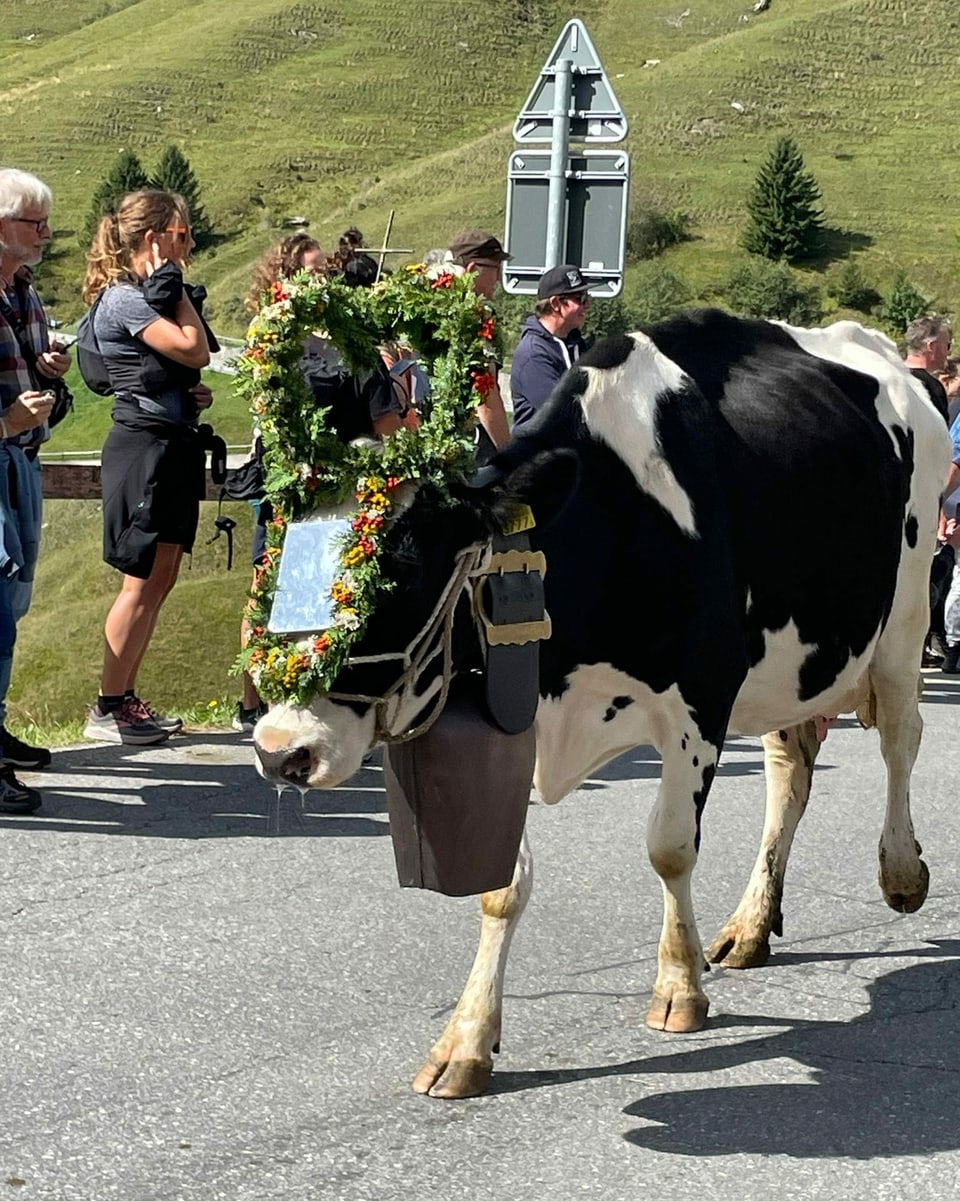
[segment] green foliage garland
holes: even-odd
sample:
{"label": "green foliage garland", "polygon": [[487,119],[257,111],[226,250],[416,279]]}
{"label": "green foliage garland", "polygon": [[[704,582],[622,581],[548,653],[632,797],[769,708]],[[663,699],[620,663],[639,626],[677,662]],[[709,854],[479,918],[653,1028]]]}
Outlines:
{"label": "green foliage garland", "polygon": [[[237,664],[250,672],[263,699],[272,702],[295,699],[300,704],[329,689],[366,625],[383,589],[379,560],[400,486],[406,482],[429,482],[444,491],[474,468],[473,435],[477,405],[496,381],[489,373],[489,360],[498,356],[496,323],[490,306],[474,292],[472,276],[442,273],[432,278],[422,266],[401,269],[368,290],[305,274],[275,284],[250,328],[239,366],[239,392],[247,398],[263,434],[267,491],[277,517],[268,527],[267,559],[254,593],[251,637]],[[348,369],[357,373],[377,366],[381,344],[400,343],[418,355],[432,385],[417,429],[402,428],[381,443],[344,444],[328,426],[326,411],[315,404],[301,371],[304,339],[318,331],[337,347]],[[319,508],[342,504],[353,496],[358,504],[341,551],[342,569],[332,587],[333,625],[295,640],[266,630],[287,521],[305,519]]]}

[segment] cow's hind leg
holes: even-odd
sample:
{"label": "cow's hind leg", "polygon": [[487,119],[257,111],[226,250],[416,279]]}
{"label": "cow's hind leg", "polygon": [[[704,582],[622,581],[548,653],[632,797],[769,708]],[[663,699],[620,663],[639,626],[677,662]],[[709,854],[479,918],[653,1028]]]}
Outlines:
{"label": "cow's hind leg", "polygon": [[920,856],[921,848],[915,838],[910,809],[910,778],[918,751],[922,729],[916,686],[917,671],[916,656],[897,656],[908,661],[896,670],[880,649],[870,670],[870,681],[876,704],[876,722],[887,772],[887,795],[884,825],[879,844],[879,881],[887,905],[899,912],[914,912],[923,905],[929,885],[929,871]]}
{"label": "cow's hind leg", "polygon": [[785,870],[796,828],[806,808],[811,786],[814,763],[819,747],[813,720],[794,727],[769,733],[763,737],[766,795],[765,821],[758,855],[747,887],[737,908],[711,945],[707,954],[708,960],[733,968],[746,968],[763,965],[769,957],[771,932],[782,937],[782,895]]}
{"label": "cow's hind leg", "polygon": [[440,1098],[463,1098],[478,1095],[486,1089],[493,1067],[492,1055],[500,1049],[503,986],[509,947],[517,924],[532,891],[533,875],[532,856],[524,834],[511,883],[506,888],[481,894],[482,921],[480,942],[472,969],[462,995],[443,1033],[430,1050],[427,1060],[414,1079],[413,1090]]}
{"label": "cow's hind leg", "polygon": [[685,734],[677,747],[661,748],[663,767],[657,802],[648,822],[647,842],[649,859],[661,880],[664,903],[663,925],[658,950],[658,972],[647,1017],[649,1027],[672,1032],[687,1032],[703,1028],[710,1003],[699,985],[704,958],[692,908],[691,879],[699,845],[701,813],[716,769],[717,749],[702,739]]}

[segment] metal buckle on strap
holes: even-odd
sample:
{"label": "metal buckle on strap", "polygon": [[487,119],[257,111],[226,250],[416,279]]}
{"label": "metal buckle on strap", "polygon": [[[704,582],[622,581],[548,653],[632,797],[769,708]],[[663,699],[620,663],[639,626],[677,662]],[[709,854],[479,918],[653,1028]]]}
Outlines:
{"label": "metal buckle on strap", "polygon": [[476,616],[482,627],[488,646],[522,645],[550,638],[552,631],[551,619],[544,610],[543,618],[511,623],[494,623],[484,607],[484,587],[490,578],[501,577],[508,573],[539,573],[541,581],[546,572],[546,558],[542,552],[529,549],[512,549],[505,551],[493,551],[484,572],[474,585],[474,604]]}

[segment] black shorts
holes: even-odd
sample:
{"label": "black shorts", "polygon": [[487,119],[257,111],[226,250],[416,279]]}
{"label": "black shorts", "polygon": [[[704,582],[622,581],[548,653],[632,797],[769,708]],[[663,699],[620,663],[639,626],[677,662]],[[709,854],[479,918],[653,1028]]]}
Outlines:
{"label": "black shorts", "polygon": [[199,502],[205,488],[205,457],[198,439],[190,433],[179,432],[168,439],[152,436],[144,431],[135,431],[114,423],[105,441],[101,457],[101,475],[104,527],[103,556],[105,561],[124,573],[142,579],[148,578],[152,570],[158,542],[170,543],[190,552],[193,548],[199,517]]}

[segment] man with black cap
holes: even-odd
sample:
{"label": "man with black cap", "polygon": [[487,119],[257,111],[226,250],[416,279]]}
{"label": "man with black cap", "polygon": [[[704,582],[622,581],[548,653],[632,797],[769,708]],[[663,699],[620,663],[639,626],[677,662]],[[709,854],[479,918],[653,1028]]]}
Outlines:
{"label": "man with black cap", "polygon": [[565,264],[547,270],[540,279],[535,313],[526,319],[512,363],[511,384],[514,429],[530,420],[548,398],[561,375],[574,364],[587,345],[581,333],[586,318],[589,301],[588,284],[577,265]]}
{"label": "man with black cap", "polygon": [[[474,288],[477,294],[488,301],[492,299],[503,262],[512,259],[496,236],[486,231],[472,229],[461,232],[451,239],[449,251],[453,265],[474,276]],[[477,454],[479,461],[485,462],[508,442],[510,434],[509,425],[499,387],[496,382],[483,396],[477,410],[479,424]],[[501,364],[491,360],[489,373],[496,381]]]}

